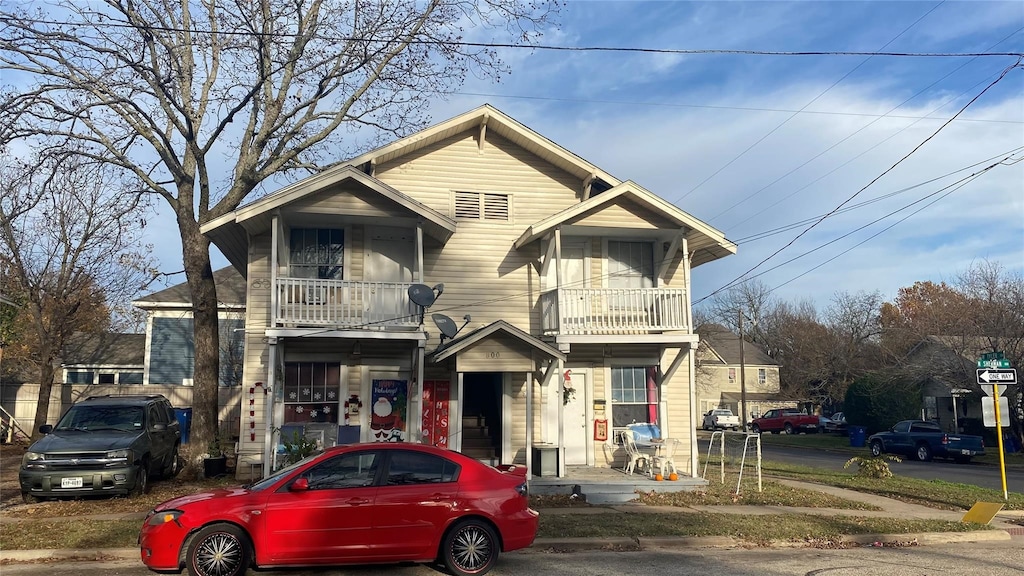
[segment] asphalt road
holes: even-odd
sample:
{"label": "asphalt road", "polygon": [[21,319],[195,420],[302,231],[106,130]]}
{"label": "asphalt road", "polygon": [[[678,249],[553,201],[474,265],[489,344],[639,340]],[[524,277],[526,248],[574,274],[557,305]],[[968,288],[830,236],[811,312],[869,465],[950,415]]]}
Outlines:
{"label": "asphalt road", "polygon": [[[904,458],[902,462],[889,464],[894,474],[928,480],[940,480],[968,484],[1001,491],[1002,487],[999,467],[973,462],[969,464],[957,464],[951,461],[935,460],[928,462],[920,462]],[[783,463],[816,467],[840,471],[853,454],[845,452],[833,452],[824,450],[762,444],[762,458]],[[1024,493],[1024,471],[1017,469],[1006,469],[1006,487],[1009,492]],[[707,438],[700,441],[702,455],[707,453]]]}
{"label": "asphalt road", "polygon": [[[611,575],[736,576],[923,576],[975,574],[990,576],[1019,575],[1023,573],[1020,562],[1021,540],[936,546],[886,547],[863,547],[848,549],[709,549],[663,550],[653,549],[626,552],[596,551],[561,553],[541,550],[510,553],[501,557],[491,574],[495,576],[554,576]],[[137,561],[114,562],[72,562],[37,564],[5,565],[2,570],[4,576],[141,576],[151,574]],[[248,572],[254,576],[437,576],[442,573],[433,567],[408,565],[334,569]]]}

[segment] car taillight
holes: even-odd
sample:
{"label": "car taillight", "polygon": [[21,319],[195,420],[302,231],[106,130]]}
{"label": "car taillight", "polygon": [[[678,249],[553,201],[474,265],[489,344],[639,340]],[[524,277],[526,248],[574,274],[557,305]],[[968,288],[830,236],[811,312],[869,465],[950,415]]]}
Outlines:
{"label": "car taillight", "polygon": [[942,439],[941,443],[944,445],[948,444],[949,440],[948,439],[948,435],[944,434],[942,438]]}
{"label": "car taillight", "polygon": [[528,497],[528,488],[527,483],[523,482],[525,483],[520,484],[516,487],[516,491],[520,496],[524,497]]}

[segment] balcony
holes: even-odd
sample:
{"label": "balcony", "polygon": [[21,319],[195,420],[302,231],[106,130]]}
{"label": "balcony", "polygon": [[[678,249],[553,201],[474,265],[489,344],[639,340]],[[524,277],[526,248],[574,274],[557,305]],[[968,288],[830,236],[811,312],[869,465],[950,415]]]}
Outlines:
{"label": "balcony", "polygon": [[294,327],[317,326],[366,330],[384,330],[390,328],[410,329],[419,327],[420,309],[408,298],[408,289],[411,283],[401,282],[371,282],[294,278],[278,278],[276,282],[276,308],[273,312],[274,325]]}
{"label": "balcony", "polygon": [[542,330],[545,336],[656,333],[670,331],[690,331],[688,304],[685,290],[677,288],[583,288],[552,290],[541,295]]}

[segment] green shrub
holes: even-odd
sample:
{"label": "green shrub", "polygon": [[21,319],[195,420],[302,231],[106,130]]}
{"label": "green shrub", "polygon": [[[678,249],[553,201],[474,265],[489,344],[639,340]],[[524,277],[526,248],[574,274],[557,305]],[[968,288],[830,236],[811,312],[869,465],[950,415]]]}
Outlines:
{"label": "green shrub", "polygon": [[899,420],[918,418],[922,407],[921,386],[900,379],[877,373],[863,376],[852,383],[847,390],[844,402],[844,413],[849,424],[866,427],[868,434],[888,429]]}
{"label": "green shrub", "polygon": [[901,462],[901,459],[897,456],[889,454],[884,454],[878,457],[853,457],[844,464],[844,469],[849,468],[851,464],[857,464],[858,468],[857,475],[862,477],[875,478],[892,478],[893,474],[887,461]]}

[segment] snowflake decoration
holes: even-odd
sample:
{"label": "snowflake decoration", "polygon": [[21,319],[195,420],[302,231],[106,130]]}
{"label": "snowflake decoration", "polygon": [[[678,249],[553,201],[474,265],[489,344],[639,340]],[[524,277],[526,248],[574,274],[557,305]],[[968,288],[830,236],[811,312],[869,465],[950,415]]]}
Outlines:
{"label": "snowflake decoration", "polygon": [[297,396],[296,392],[292,391],[291,393],[290,391],[289,398],[293,400],[294,400],[298,397]]}
{"label": "snowflake decoration", "polygon": [[304,388],[301,393],[305,396],[309,396],[311,392],[312,391],[308,388]]}
{"label": "snowflake decoration", "polygon": [[329,406],[325,406],[322,408],[322,412],[325,414],[329,414],[331,413],[331,409]]}
{"label": "snowflake decoration", "polygon": [[314,409],[310,412],[310,416],[315,419],[318,415],[318,411]]}
{"label": "snowflake decoration", "polygon": [[335,398],[335,392],[333,391],[329,391],[327,395],[327,398],[330,400],[334,400]]}
{"label": "snowflake decoration", "polygon": [[317,393],[313,394],[313,399],[318,401],[321,399],[321,395],[318,391]]}
{"label": "snowflake decoration", "polygon": [[301,406],[297,406],[295,409],[296,413],[298,413],[300,414],[304,412],[304,408]]}

